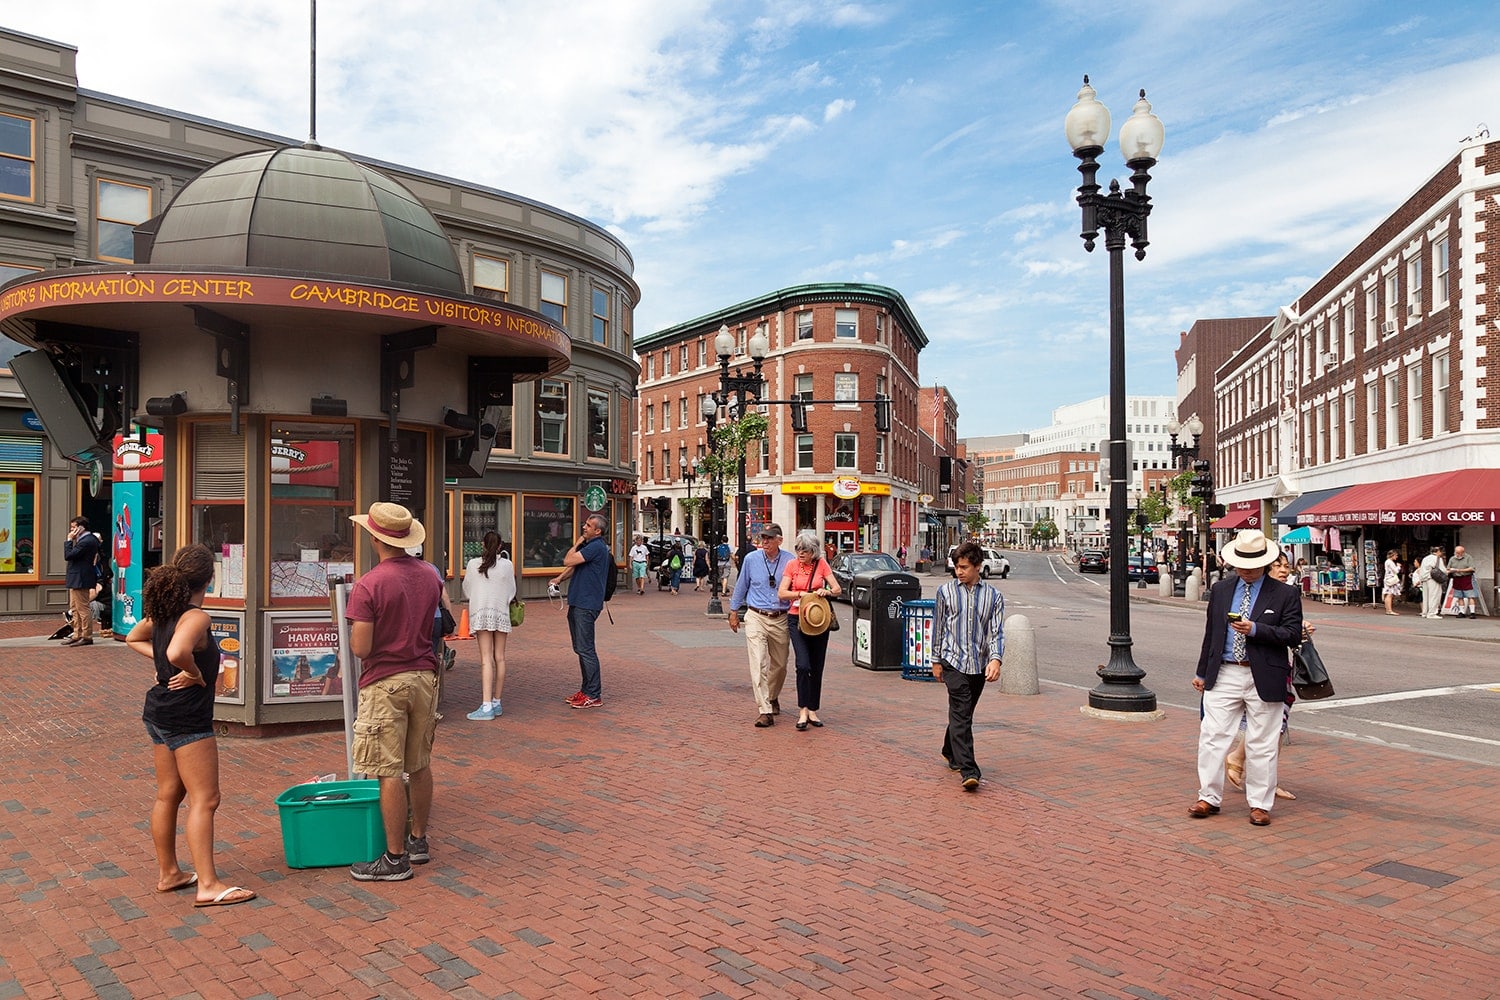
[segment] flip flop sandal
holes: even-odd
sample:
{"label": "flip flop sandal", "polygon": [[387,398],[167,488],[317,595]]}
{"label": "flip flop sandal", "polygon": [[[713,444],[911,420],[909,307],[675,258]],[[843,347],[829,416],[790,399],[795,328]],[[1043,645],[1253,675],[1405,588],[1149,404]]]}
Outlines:
{"label": "flip flop sandal", "polygon": [[[207,900],[196,900],[194,906],[198,908],[234,905],[250,901],[256,898],[256,894],[252,891],[241,887],[234,886],[224,890],[211,899]],[[249,893],[249,895],[239,898],[226,898],[235,893]]]}
{"label": "flip flop sandal", "polygon": [[190,874],[187,880],[176,885],[166,888],[155,888],[156,893],[168,893],[180,891],[195,886],[198,881],[198,876],[195,872]]}

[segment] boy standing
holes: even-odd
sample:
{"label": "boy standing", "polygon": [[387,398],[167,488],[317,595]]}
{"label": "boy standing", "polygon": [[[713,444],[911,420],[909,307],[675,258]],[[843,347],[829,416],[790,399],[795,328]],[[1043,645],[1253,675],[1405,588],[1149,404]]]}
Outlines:
{"label": "boy standing", "polygon": [[941,752],[950,769],[961,772],[963,790],[976,792],[982,775],[975,760],[972,727],[973,713],[986,682],[998,680],[1002,666],[1004,599],[996,589],[981,580],[982,553],[978,545],[971,541],[958,545],[954,560],[955,579],[940,587],[936,596],[933,625],[933,675],[944,683],[948,692],[948,723]]}

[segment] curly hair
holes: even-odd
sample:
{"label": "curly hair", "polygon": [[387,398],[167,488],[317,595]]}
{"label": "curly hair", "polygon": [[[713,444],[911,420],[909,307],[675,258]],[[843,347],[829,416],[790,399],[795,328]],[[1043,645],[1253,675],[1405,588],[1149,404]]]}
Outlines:
{"label": "curly hair", "polygon": [[178,549],[170,562],[150,571],[143,586],[143,599],[145,615],[155,624],[162,625],[178,618],[189,608],[192,595],[205,587],[214,578],[215,562],[212,552],[203,544],[191,544]]}

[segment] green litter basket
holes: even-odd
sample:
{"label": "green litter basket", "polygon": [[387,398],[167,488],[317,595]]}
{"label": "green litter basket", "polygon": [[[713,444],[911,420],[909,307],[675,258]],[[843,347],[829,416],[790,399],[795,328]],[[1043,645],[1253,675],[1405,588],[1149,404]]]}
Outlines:
{"label": "green litter basket", "polygon": [[286,863],[290,868],[308,868],[342,866],[373,860],[385,850],[385,838],[379,800],[379,782],[374,779],[300,784],[288,789],[277,797]]}

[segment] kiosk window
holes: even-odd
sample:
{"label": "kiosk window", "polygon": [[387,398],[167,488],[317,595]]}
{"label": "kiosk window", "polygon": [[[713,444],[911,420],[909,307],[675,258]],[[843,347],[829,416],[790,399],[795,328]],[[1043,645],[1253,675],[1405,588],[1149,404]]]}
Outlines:
{"label": "kiosk window", "polygon": [[522,504],[522,524],[523,536],[522,565],[525,570],[556,570],[561,568],[564,554],[576,544],[578,534],[575,523],[574,498],[569,496],[525,495]]}
{"label": "kiosk window", "polygon": [[37,477],[0,473],[0,583],[36,578],[35,546]]}

